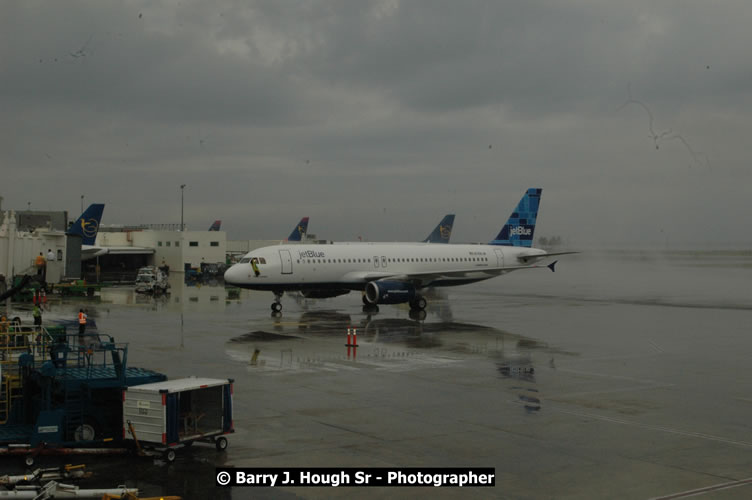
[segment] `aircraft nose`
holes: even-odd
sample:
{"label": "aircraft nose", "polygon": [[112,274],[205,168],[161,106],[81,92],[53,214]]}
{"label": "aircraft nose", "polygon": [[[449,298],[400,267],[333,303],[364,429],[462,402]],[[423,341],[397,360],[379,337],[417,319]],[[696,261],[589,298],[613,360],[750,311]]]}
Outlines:
{"label": "aircraft nose", "polygon": [[236,264],[227,269],[224,275],[224,281],[229,284],[235,284],[238,282],[239,274],[239,266]]}

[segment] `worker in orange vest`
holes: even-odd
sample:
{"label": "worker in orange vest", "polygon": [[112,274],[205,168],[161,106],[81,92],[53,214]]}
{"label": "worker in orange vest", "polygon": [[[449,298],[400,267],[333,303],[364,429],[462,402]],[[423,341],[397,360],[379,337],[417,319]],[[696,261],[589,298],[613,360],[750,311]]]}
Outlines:
{"label": "worker in orange vest", "polygon": [[87,316],[83,309],[80,309],[78,315],[79,329],[79,333],[78,331],[79,336],[83,336],[85,331],[86,326]]}
{"label": "worker in orange vest", "polygon": [[45,272],[46,268],[46,260],[41,251],[37,257],[36,257],[35,261],[35,265],[37,269],[37,275],[40,275],[44,277]]}

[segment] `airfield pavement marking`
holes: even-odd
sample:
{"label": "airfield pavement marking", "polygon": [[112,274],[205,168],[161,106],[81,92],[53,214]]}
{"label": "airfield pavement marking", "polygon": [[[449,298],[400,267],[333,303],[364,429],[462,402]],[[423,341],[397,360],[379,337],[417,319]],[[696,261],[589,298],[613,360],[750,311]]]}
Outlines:
{"label": "airfield pavement marking", "polygon": [[598,394],[609,394],[625,392],[632,392],[673,387],[676,385],[674,384],[667,383],[665,384],[644,385],[627,387],[616,389],[611,389],[597,390],[577,392],[558,394],[555,396],[546,398],[553,401],[559,400],[560,401],[567,398],[586,396]]}
{"label": "airfield pavement marking", "polygon": [[632,381],[643,384],[656,385],[661,385],[665,383],[648,379],[642,379],[633,377],[618,375],[613,375],[602,373],[592,372],[562,368],[555,369],[560,372],[570,373],[578,375],[584,375],[607,378]]}
{"label": "airfield pavement marking", "polygon": [[[590,418],[608,422],[637,427],[645,429],[708,440],[748,448],[752,448],[752,443],[697,432],[685,431],[668,427],[641,423],[590,413],[568,410],[554,406],[546,406],[546,408],[559,412],[576,416]],[[516,401],[510,400],[511,403],[520,404]]]}
{"label": "airfield pavement marking", "polygon": [[674,493],[663,496],[650,498],[650,500],[667,500],[702,495],[706,493],[728,489],[746,485],[752,483],[752,478],[748,478],[742,480],[734,481],[686,491]]}

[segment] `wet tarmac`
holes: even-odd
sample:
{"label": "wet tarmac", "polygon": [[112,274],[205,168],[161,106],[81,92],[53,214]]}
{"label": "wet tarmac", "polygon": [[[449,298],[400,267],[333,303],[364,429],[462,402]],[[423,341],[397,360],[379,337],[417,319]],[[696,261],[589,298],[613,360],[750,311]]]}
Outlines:
{"label": "wet tarmac", "polygon": [[[172,378],[194,375],[234,379],[235,429],[226,453],[200,443],[182,451],[173,465],[132,457],[84,459],[95,475],[90,487],[124,485],[140,487],[142,495],[181,495],[185,498],[324,498],[352,496],[371,498],[429,496],[443,498],[682,498],[699,492],[703,498],[752,498],[752,300],[752,252],[612,252],[562,257],[556,272],[522,271],[482,283],[429,293],[425,318],[412,316],[406,306],[381,306],[378,312],[364,312],[358,293],[320,301],[285,295],[282,316],[270,315],[271,293],[243,292],[237,295],[219,283],[188,287],[173,280],[171,296],[158,298],[136,295],[131,288],[108,288],[97,298],[50,302],[45,318],[73,318],[79,307],[86,307],[101,331],[130,344],[129,364],[162,371]],[[330,488],[222,489],[214,486],[214,466],[251,467],[495,467],[496,488],[430,489]],[[24,470],[16,461],[0,461],[0,473]],[[356,327],[358,348],[347,347],[347,327]]]}

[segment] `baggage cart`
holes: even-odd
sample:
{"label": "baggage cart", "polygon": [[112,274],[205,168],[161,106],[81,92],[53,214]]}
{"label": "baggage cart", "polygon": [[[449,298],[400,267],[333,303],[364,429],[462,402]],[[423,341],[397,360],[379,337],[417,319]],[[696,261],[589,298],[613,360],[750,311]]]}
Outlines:
{"label": "baggage cart", "polygon": [[213,442],[220,452],[227,447],[226,435],[234,432],[232,414],[232,379],[212,379],[191,377],[129,387],[123,391],[123,437],[127,440],[133,440],[142,453],[150,455],[161,454],[169,462],[175,461],[175,450],[190,445],[194,442]]}

